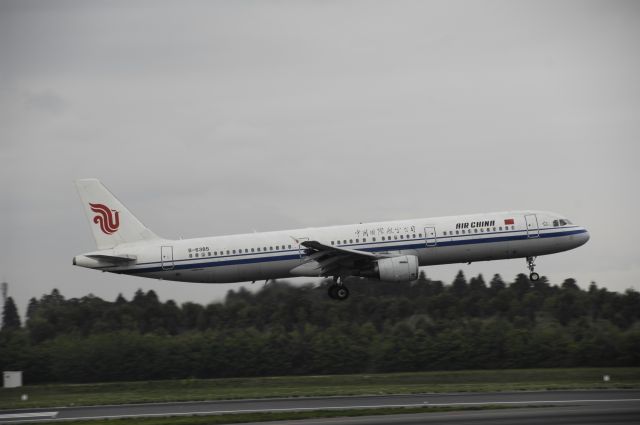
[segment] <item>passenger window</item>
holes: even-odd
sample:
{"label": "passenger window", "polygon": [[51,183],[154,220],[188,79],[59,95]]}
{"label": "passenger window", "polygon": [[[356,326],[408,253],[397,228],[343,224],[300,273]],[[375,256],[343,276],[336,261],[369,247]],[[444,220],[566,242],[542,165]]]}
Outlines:
{"label": "passenger window", "polygon": [[260,247],[258,247],[257,250],[259,253],[261,251]]}
{"label": "passenger window", "polygon": [[418,236],[421,238],[422,238],[422,234],[420,232]]}
{"label": "passenger window", "polygon": [[381,238],[382,241],[385,241],[385,237],[383,235]]}
{"label": "passenger window", "polygon": [[267,249],[266,247],[265,247],[263,247],[263,251],[265,251],[266,253]]}
{"label": "passenger window", "polygon": [[416,238],[416,234],[413,234],[413,238],[415,239]]}
{"label": "passenger window", "polygon": [[331,241],[331,245],[334,245],[334,241]]}
{"label": "passenger window", "polygon": [[288,245],[288,248],[291,249],[291,245]]}
{"label": "passenger window", "polygon": [[363,242],[366,242],[366,238],[363,238]]}
{"label": "passenger window", "polygon": [[496,227],[493,227],[493,231],[495,232],[496,231]]}
{"label": "passenger window", "polygon": [[189,258],[192,258],[194,256],[191,254],[189,254]]}
{"label": "passenger window", "polygon": [[353,242],[352,238],[351,240],[350,238],[349,243],[352,244]]}
{"label": "passenger window", "polygon": [[400,239],[403,239],[403,235],[400,235]]}
{"label": "passenger window", "polygon": [[478,233],[478,229],[476,227],[474,230],[475,233]]}
{"label": "passenger window", "polygon": [[484,228],[482,228],[481,227],[480,232],[484,232]]}
{"label": "passenger window", "polygon": [[357,242],[355,243],[359,243],[359,239],[354,240]]}
{"label": "passenger window", "polygon": [[372,241],[375,242],[376,240],[375,236],[374,238],[373,236]]}
{"label": "passenger window", "polygon": [[456,229],[456,235],[460,234],[459,233],[458,229],[457,231]]}

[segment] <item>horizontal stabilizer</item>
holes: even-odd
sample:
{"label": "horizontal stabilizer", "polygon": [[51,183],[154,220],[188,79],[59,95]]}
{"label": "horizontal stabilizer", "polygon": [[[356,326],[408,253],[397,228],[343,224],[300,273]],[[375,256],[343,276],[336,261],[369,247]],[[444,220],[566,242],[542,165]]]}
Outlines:
{"label": "horizontal stabilizer", "polygon": [[137,257],[132,255],[125,255],[117,256],[98,254],[100,255],[87,255],[87,257],[95,259],[99,261],[103,261],[113,263],[127,263],[136,261]]}

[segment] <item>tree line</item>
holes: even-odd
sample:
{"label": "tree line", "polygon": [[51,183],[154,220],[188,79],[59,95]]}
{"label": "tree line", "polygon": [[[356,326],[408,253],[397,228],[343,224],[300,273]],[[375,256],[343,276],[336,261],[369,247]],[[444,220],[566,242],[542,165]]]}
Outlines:
{"label": "tree line", "polygon": [[23,370],[26,383],[75,382],[310,374],[547,367],[610,366],[640,366],[640,294],[632,289],[620,294],[591,284],[587,290],[580,289],[572,278],[553,286],[544,277],[533,283],[522,273],[509,283],[496,274],[488,284],[481,275],[467,279],[461,270],[451,284],[429,279],[422,273],[416,282],[401,284],[362,279],[349,282],[352,296],[344,303],[327,298],[328,281],[318,285],[291,286],[285,282],[274,282],[254,293],[244,289],[229,291],[224,301],[205,305],[189,302],[179,305],[171,300],[161,303],[154,291],[137,291],[130,301],[120,295],[112,302],[93,296],[67,299],[57,290],[29,301],[23,327],[13,300],[6,299],[0,336],[0,370]]}

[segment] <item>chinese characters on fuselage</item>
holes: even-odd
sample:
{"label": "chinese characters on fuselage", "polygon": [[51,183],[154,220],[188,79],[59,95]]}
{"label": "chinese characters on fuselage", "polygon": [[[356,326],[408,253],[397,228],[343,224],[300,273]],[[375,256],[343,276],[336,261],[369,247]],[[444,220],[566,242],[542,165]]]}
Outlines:
{"label": "chinese characters on fuselage", "polygon": [[381,235],[397,234],[404,233],[415,233],[415,226],[411,225],[409,226],[393,226],[389,227],[367,228],[358,229],[354,232],[356,237],[363,237]]}

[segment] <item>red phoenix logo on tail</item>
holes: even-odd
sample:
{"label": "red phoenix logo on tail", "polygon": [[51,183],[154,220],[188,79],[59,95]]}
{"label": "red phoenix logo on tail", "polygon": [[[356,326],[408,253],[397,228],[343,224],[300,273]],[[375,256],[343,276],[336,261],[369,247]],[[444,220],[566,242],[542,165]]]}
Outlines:
{"label": "red phoenix logo on tail", "polygon": [[112,210],[103,204],[97,204],[89,203],[91,210],[98,214],[93,218],[93,222],[100,225],[100,228],[102,232],[108,235],[112,234],[118,230],[119,226],[119,212],[115,210]]}

